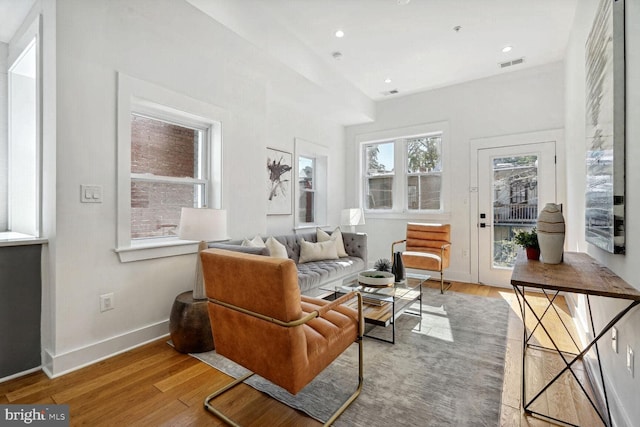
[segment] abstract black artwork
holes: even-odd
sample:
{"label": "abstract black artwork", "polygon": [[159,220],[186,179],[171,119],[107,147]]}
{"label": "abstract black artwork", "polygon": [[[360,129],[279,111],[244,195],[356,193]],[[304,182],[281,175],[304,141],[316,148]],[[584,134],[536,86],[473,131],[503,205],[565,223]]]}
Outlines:
{"label": "abstract black artwork", "polygon": [[293,189],[292,182],[292,154],[271,148],[267,148],[267,166],[266,170],[267,174],[267,215],[280,215],[292,213],[292,193]]}
{"label": "abstract black artwork", "polygon": [[625,106],[624,15],[624,0],[601,0],[585,47],[586,53],[586,134],[587,151],[586,156],[585,236],[587,241],[611,253],[625,253],[625,182],[624,178],[625,128],[624,118]]}

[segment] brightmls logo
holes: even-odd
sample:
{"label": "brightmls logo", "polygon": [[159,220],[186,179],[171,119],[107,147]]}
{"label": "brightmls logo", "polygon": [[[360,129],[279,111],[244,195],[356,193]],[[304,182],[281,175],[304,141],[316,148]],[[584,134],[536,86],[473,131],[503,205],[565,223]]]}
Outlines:
{"label": "brightmls logo", "polygon": [[22,425],[49,426],[56,426],[65,427],[69,426],[69,409],[68,405],[0,405],[0,426],[18,426]]}

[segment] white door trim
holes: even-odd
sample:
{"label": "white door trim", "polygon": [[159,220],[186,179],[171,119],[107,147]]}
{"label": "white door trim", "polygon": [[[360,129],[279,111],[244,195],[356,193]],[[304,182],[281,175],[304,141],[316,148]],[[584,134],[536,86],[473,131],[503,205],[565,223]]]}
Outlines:
{"label": "white door trim", "polygon": [[469,228],[470,232],[470,264],[471,282],[478,283],[479,276],[479,264],[478,257],[479,253],[478,224],[478,150],[492,148],[502,148],[512,146],[554,141],[556,145],[556,192],[558,203],[566,203],[566,187],[564,129],[559,129],[548,130],[533,132],[471,139],[469,144],[470,172],[469,198],[470,206]]}

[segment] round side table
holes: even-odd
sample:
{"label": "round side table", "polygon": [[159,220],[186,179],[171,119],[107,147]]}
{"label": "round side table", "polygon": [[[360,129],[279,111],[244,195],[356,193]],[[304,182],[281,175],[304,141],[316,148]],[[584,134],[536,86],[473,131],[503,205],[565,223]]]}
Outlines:
{"label": "round side table", "polygon": [[214,345],[210,322],[207,307],[207,300],[193,300],[193,291],[189,291],[180,294],[175,298],[170,315],[170,321],[169,326],[171,338],[175,349],[182,353],[199,353],[214,350]]}

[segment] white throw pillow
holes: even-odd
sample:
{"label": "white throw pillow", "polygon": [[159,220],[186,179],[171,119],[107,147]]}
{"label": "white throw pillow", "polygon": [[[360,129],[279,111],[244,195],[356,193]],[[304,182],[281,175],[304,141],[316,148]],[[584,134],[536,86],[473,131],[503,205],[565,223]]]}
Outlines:
{"label": "white throw pillow", "polygon": [[343,238],[341,231],[338,226],[330,235],[321,229],[317,228],[317,242],[323,242],[331,240],[331,241],[335,241],[336,247],[337,252],[339,257],[347,257],[349,256],[346,252],[344,245]]}
{"label": "white throw pillow", "polygon": [[300,245],[300,251],[299,264],[314,261],[333,259],[339,259],[335,242],[331,240],[317,243],[308,242],[302,239]]}
{"label": "white throw pillow", "polygon": [[269,250],[271,257],[278,258],[288,259],[288,254],[285,246],[277,240],[271,236],[266,240],[265,245]]}
{"label": "white throw pillow", "polygon": [[250,247],[258,247],[263,248],[265,247],[265,243],[259,235],[256,235],[252,240],[244,239],[241,244],[241,246]]}

